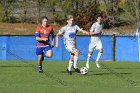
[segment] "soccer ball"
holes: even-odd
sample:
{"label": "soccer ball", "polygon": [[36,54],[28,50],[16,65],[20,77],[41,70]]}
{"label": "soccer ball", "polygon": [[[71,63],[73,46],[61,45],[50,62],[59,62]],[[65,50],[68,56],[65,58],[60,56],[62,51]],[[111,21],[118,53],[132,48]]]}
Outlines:
{"label": "soccer ball", "polygon": [[81,74],[84,75],[88,73],[88,68],[86,67],[82,67],[80,70]]}

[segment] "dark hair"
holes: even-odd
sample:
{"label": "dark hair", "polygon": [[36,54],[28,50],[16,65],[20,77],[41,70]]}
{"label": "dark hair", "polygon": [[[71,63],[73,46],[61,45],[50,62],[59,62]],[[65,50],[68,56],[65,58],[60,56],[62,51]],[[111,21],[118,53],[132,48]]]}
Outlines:
{"label": "dark hair", "polygon": [[41,16],[41,21],[44,19],[48,20],[49,19],[45,16],[43,16],[42,18]]}
{"label": "dark hair", "polygon": [[102,17],[102,15],[101,14],[97,14],[96,16],[96,20],[98,17]]}

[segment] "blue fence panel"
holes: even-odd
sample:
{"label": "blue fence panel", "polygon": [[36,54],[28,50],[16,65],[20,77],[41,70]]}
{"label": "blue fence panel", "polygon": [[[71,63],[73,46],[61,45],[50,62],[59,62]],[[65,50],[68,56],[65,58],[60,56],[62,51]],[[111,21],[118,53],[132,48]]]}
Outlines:
{"label": "blue fence panel", "polygon": [[113,60],[113,43],[112,45],[113,40],[112,36],[103,36],[102,39],[103,49],[103,53],[101,57],[101,60]]}
{"label": "blue fence panel", "polygon": [[10,60],[15,60],[20,59],[19,57],[21,57],[21,61],[22,60],[35,60],[37,59],[35,55],[35,51],[36,45],[35,47],[36,43],[35,38],[34,36],[10,36],[8,39],[8,48],[7,55],[8,53],[7,59]]}
{"label": "blue fence panel", "polygon": [[[19,58],[22,58],[22,60],[37,60],[36,51],[36,41],[34,36],[0,36],[0,60],[19,60]],[[138,42],[136,37],[124,37],[118,36],[120,37],[116,37],[116,61],[138,61]],[[54,47],[53,50],[53,58],[44,58],[47,60],[69,60],[70,54],[65,48],[65,46],[63,42],[63,38],[61,37],[59,37],[59,48]],[[81,52],[79,56],[79,60],[85,60],[86,62],[88,51],[88,49],[90,41],[90,37],[88,36],[77,36],[76,42],[77,44],[77,49]],[[104,36],[102,37],[103,49],[103,56],[102,54],[101,60],[111,60],[113,59],[113,55],[112,38],[111,36]],[[94,51],[93,55],[91,60],[95,60],[97,56],[98,51]]]}
{"label": "blue fence panel", "polygon": [[116,60],[119,61],[130,61],[135,62],[133,61],[138,61],[138,42],[137,37],[132,37],[128,36],[130,37],[116,37],[116,42],[117,40],[116,45]]}
{"label": "blue fence panel", "polygon": [[77,48],[80,52],[79,58],[77,59],[85,61],[87,60],[88,50],[90,41],[90,37],[86,36],[78,36],[76,40],[76,44]]}
{"label": "blue fence panel", "polygon": [[0,36],[0,60],[7,60],[7,47],[8,49],[7,45],[8,41],[8,37],[6,36]]}

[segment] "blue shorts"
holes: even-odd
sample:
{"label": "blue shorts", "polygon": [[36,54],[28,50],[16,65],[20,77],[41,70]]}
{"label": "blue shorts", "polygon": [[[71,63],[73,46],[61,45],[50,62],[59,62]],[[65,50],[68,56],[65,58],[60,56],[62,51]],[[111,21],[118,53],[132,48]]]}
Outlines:
{"label": "blue shorts", "polygon": [[51,46],[49,45],[45,47],[37,47],[36,50],[36,55],[41,55],[45,56],[47,51],[50,50],[52,50]]}

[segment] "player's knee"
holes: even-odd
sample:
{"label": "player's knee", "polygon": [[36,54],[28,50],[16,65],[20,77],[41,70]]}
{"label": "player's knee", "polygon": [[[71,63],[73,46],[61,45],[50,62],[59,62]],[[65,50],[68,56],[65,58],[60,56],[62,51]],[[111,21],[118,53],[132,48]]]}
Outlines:
{"label": "player's knee", "polygon": [[74,57],[70,57],[71,60],[74,60]]}
{"label": "player's knee", "polygon": [[92,55],[93,52],[90,52],[87,54]]}
{"label": "player's knee", "polygon": [[46,57],[51,58],[52,58],[52,54],[46,54]]}
{"label": "player's knee", "polygon": [[77,56],[79,55],[79,51],[77,49],[75,52],[76,57]]}
{"label": "player's knee", "polygon": [[74,62],[74,59],[71,59],[72,62]]}
{"label": "player's knee", "polygon": [[76,51],[78,55],[79,53],[78,49],[77,51]]}
{"label": "player's knee", "polygon": [[99,52],[102,53],[103,53],[103,49],[100,49]]}
{"label": "player's knee", "polygon": [[48,58],[52,58],[52,55],[47,55]]}

